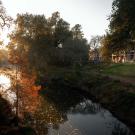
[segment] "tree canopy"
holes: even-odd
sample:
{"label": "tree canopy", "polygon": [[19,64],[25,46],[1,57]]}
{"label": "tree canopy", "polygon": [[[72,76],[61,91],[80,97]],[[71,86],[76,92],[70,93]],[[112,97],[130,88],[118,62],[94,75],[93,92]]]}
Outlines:
{"label": "tree canopy", "polygon": [[110,22],[108,34],[107,32],[105,39],[108,42],[105,42],[108,47],[109,48],[111,52],[115,52],[124,51],[131,49],[135,49],[135,15],[135,10],[134,6],[135,4],[135,0],[114,0],[112,6],[112,12],[109,18]]}
{"label": "tree canopy", "polygon": [[54,12],[51,17],[47,18],[43,15],[36,15],[25,13],[27,14],[18,14],[15,23],[15,28],[10,36],[11,42],[9,43],[10,57],[10,62],[15,63],[22,65],[26,68],[40,72],[40,73],[37,74],[41,74],[46,71],[48,66],[70,66],[75,64],[76,63],[82,64],[86,62],[88,59],[88,55],[89,47],[86,39],[82,37],[83,33],[81,30],[81,25],[76,25],[72,28],[70,28],[70,24],[61,18],[59,12]]}

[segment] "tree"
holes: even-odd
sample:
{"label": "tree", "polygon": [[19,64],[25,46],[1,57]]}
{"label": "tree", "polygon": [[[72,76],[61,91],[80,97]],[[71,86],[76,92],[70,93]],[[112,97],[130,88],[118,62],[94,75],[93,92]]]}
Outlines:
{"label": "tree", "polygon": [[[90,53],[93,53],[94,57],[94,60],[99,60],[100,54],[101,41],[102,37],[97,35],[98,36],[92,36],[91,40],[89,44],[90,46],[90,51],[91,49]],[[91,57],[91,54],[90,55]]]}
{"label": "tree", "polygon": [[[41,38],[46,34],[45,28],[46,30],[45,25],[47,22],[44,16],[43,15],[39,16],[37,15],[33,16],[32,14],[24,14],[20,15],[18,14],[15,22],[15,26],[16,26],[14,30],[10,36],[11,42],[9,43],[10,57],[10,61],[14,63],[16,60],[14,59],[17,59],[17,63],[21,65],[22,63],[25,66],[29,66],[28,54],[31,52],[29,52],[31,49],[32,45],[34,46],[40,38]],[[33,55],[35,55],[34,53]],[[17,55],[14,55],[15,54]]]}
{"label": "tree", "polygon": [[81,29],[82,29],[81,25],[80,24],[76,24],[71,30],[72,30],[73,38],[74,39],[82,39],[84,34],[83,33]]}
{"label": "tree", "polygon": [[70,27],[69,23],[68,23],[61,18],[61,20],[60,18],[55,27],[54,35],[54,39],[55,41],[54,42],[56,43],[56,47],[58,47],[59,44],[63,44],[65,40],[66,40],[71,37]]}
{"label": "tree", "polygon": [[91,40],[89,46],[90,44],[90,48],[95,50],[95,49],[99,48],[101,44],[100,43],[100,42],[102,38],[103,37],[96,35],[98,36],[92,36]]}
{"label": "tree", "polygon": [[[7,15],[5,8],[4,8],[1,0],[0,1],[0,28],[2,31],[5,26],[10,27],[12,20],[12,18],[11,17]],[[3,46],[3,42],[4,41],[0,40],[0,46]],[[1,33],[0,32],[0,34],[1,34]]]}
{"label": "tree", "polygon": [[[70,24],[61,18],[59,12],[54,12],[51,17],[47,18],[43,15],[22,14],[18,14],[15,23],[15,28],[11,35],[10,34],[11,41],[9,45],[10,55],[10,60],[12,63],[17,62],[21,67],[23,66],[26,71],[34,72],[40,78],[44,78],[44,75],[47,71],[50,66],[70,66],[77,62],[81,64],[87,61],[88,59],[88,47],[87,40],[80,36],[83,35],[82,31],[80,30],[81,26],[79,24],[78,28],[74,32],[70,30]],[[74,33],[77,33],[78,30],[78,34],[75,39],[74,37]]]}
{"label": "tree", "polygon": [[135,35],[135,13],[134,15],[135,10],[134,6],[135,4],[135,0],[114,0],[112,6],[112,12],[109,18],[110,22],[109,28],[110,32],[110,46],[113,52],[116,52],[122,50],[135,49],[135,42],[134,44],[135,38],[134,39]]}
{"label": "tree", "polygon": [[88,59],[89,47],[86,39],[80,39],[82,40],[78,39],[68,38],[63,44],[63,46],[60,50],[59,48],[60,53],[57,54],[59,54],[58,57],[57,62],[59,62],[59,65],[67,66],[71,66],[75,64],[77,64],[81,65],[85,63],[87,63]]}
{"label": "tree", "polygon": [[5,8],[4,8],[1,0],[0,1],[0,28],[4,28],[2,27],[7,26],[9,27],[12,20],[12,18],[6,14],[6,12]]}
{"label": "tree", "polygon": [[100,51],[101,49],[101,55],[103,58],[103,60],[109,62],[111,57],[112,52],[110,46],[110,36],[107,32],[105,36],[104,35],[101,41],[101,46]]}

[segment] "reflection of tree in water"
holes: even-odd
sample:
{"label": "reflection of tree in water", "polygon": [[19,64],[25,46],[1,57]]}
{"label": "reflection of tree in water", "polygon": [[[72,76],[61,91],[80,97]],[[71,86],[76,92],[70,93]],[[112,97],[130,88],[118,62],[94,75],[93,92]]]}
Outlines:
{"label": "reflection of tree in water", "polygon": [[112,131],[112,135],[133,135],[133,133],[131,133],[124,125],[123,127],[120,125],[121,124],[115,121],[114,126]]}
{"label": "reflection of tree in water", "polygon": [[67,113],[67,111],[69,111],[71,107],[74,107],[83,100],[83,96],[79,96],[81,95],[76,93],[78,92],[73,91],[70,91],[65,89],[48,89],[43,92],[44,96],[48,101],[49,102],[55,105],[56,108],[62,113]]}
{"label": "reflection of tree in water", "polygon": [[98,104],[97,106],[93,104],[89,101],[88,100],[84,100],[84,96],[80,94],[73,90],[73,91],[66,89],[47,89],[42,93],[43,97],[38,94],[39,87],[34,86],[34,81],[28,78],[24,78],[22,79],[21,80],[21,89],[22,89],[20,93],[20,101],[19,103],[20,113],[24,119],[24,123],[28,126],[34,128],[38,135],[44,135],[48,133],[48,128],[50,131],[50,127],[53,129],[57,130],[59,129],[59,125],[67,121],[67,112],[68,114],[71,110],[73,114],[79,112],[83,114],[92,113],[92,114],[96,113],[100,111],[100,107]]}
{"label": "reflection of tree in water", "polygon": [[59,113],[59,112],[55,106],[47,101],[48,100],[42,99],[41,101],[41,105],[35,113],[37,114],[35,115],[39,115],[40,114],[41,116],[45,121],[47,125],[51,126],[55,129],[59,129],[59,124],[63,123],[67,120],[67,116],[65,114]]}
{"label": "reflection of tree in water", "polygon": [[[77,91],[66,88],[56,89],[47,89],[43,91],[42,92],[43,97],[39,95],[39,91],[40,87],[34,85],[34,78],[30,77],[32,78],[25,78],[21,79],[20,83],[21,83],[20,88],[19,101],[20,115],[24,120],[24,124],[31,127],[36,131],[37,135],[46,135],[50,132],[49,131],[54,129],[56,131],[60,130],[59,129],[59,125],[67,121],[67,113],[72,113],[91,114],[95,114],[104,111],[106,111],[99,106],[101,105],[95,104],[93,103],[84,96],[78,92]],[[132,135],[127,132],[127,131],[115,124],[113,125],[115,125],[113,131],[112,130],[112,135]],[[69,125],[70,129],[66,128],[70,131],[74,133],[75,132],[76,133],[78,129],[72,129]],[[66,131],[66,130],[67,129],[63,130]]]}
{"label": "reflection of tree in water", "polygon": [[[65,116],[70,113],[75,114],[79,113],[82,114],[96,114],[98,113],[104,116],[105,111],[107,113],[108,111],[104,109],[98,104],[94,103],[87,99],[90,99],[84,96],[78,92],[73,90],[63,89],[47,89],[42,93],[44,97],[44,98],[49,104],[53,104],[53,107],[54,105],[57,111],[58,109],[60,113],[65,115]],[[112,135],[133,135],[124,124],[123,127],[120,122],[116,121],[112,121],[115,123],[111,123],[110,131],[112,128]],[[74,130],[75,129],[71,130],[74,131]],[[65,130],[66,132],[66,129]]]}
{"label": "reflection of tree in water", "polygon": [[25,125],[28,126],[32,127],[36,131],[38,135],[46,135],[48,132],[48,125],[52,125],[53,128],[58,129],[60,124],[67,120],[67,116],[64,114],[60,113],[54,105],[44,98],[40,96],[38,91],[40,88],[40,86],[35,86],[34,83],[34,78],[26,76],[20,79],[20,86],[22,86],[18,89],[20,90],[19,95],[19,115],[23,118],[24,122]]}
{"label": "reflection of tree in water", "polygon": [[47,102],[47,100],[42,99],[42,97],[40,98],[40,102],[41,104],[37,107],[36,111],[31,113],[32,112],[26,112],[24,116],[25,120],[25,124],[26,122],[27,126],[30,126],[34,128],[38,135],[44,135],[48,133],[48,126],[52,126],[54,130],[55,129],[59,129],[59,124],[60,124],[66,121],[67,119],[66,115],[60,114],[55,107],[51,104]]}
{"label": "reflection of tree in water", "polygon": [[57,109],[62,113],[72,112],[73,113],[90,114],[95,114],[101,111],[101,106],[99,104],[95,104],[93,103],[84,96],[78,92],[74,90],[72,90],[66,89],[68,90],[62,89],[48,89],[50,90],[45,90],[43,94],[44,94],[45,98],[47,98],[48,101],[56,106]]}
{"label": "reflection of tree in water", "polygon": [[85,100],[82,102],[77,104],[76,107],[71,109],[71,112],[75,114],[75,113],[88,114],[95,114],[99,112],[101,113],[102,110],[103,112],[106,111],[102,108],[101,107],[99,104],[93,103],[92,104],[91,100]]}
{"label": "reflection of tree in water", "polygon": [[19,95],[18,93],[19,103],[18,102],[19,109],[19,117],[23,120],[23,124],[26,126],[33,128],[37,133],[39,135],[46,135],[48,131],[47,127],[45,123],[43,123],[43,118],[40,118],[35,115],[35,112],[40,105],[40,98],[38,92],[38,91],[40,88],[40,86],[35,86],[34,83],[35,81],[35,77],[33,76],[30,77],[25,74],[21,74],[20,78],[18,80],[18,89]]}
{"label": "reflection of tree in water", "polygon": [[35,112],[36,108],[38,107],[40,103],[38,91],[40,88],[40,86],[36,86],[34,85],[35,79],[36,78],[32,76],[30,77],[26,75],[22,75],[19,81],[19,89],[18,87],[19,94],[19,109],[20,107],[19,111],[20,115],[24,113],[25,112]]}
{"label": "reflection of tree in water", "polygon": [[[49,103],[47,104],[52,104],[56,110],[58,110],[65,122],[66,118],[67,120],[67,116],[69,113],[73,113],[90,114],[95,114],[99,112],[103,111],[105,110],[100,108],[102,107],[98,104],[95,104],[93,103],[80,93],[74,90],[70,89],[66,88],[68,89],[47,89],[41,92],[44,97],[45,102]],[[74,129],[70,123],[68,119],[66,125],[63,130],[68,134],[81,134],[79,130],[80,129]]]}

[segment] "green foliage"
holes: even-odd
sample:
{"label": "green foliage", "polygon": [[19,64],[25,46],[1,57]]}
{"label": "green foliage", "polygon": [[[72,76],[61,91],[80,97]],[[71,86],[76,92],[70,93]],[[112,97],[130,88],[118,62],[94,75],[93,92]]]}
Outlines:
{"label": "green foliage", "polygon": [[82,28],[80,24],[76,24],[71,30],[72,30],[73,38],[76,39],[83,39],[83,35],[84,35],[82,31],[81,30]]}
{"label": "green foliage", "polygon": [[105,61],[107,62],[111,61],[111,57],[113,50],[112,52],[111,43],[112,43],[111,39],[111,35],[108,33],[102,38],[101,43],[101,50],[102,56],[104,60]]}
{"label": "green foliage", "polygon": [[112,6],[112,12],[109,19],[110,21],[109,29],[110,28],[108,39],[109,37],[109,43],[108,43],[110,47],[113,52],[117,52],[123,50],[134,49],[135,47],[134,43],[135,29],[135,13],[134,15],[135,10],[134,6],[135,4],[135,0],[114,0]]}
{"label": "green foliage", "polygon": [[128,79],[132,78],[131,79],[135,78],[135,64],[130,63],[127,63],[123,64],[113,64],[104,68],[103,69],[103,73],[107,74],[108,75],[113,75],[123,77],[127,77]]}

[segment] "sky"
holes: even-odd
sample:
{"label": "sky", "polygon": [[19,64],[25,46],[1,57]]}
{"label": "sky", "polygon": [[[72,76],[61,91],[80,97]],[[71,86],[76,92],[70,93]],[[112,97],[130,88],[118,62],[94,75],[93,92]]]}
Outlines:
{"label": "sky", "polygon": [[17,13],[27,13],[25,12],[36,14],[43,14],[47,17],[51,16],[52,13],[56,11],[59,11],[62,18],[72,25],[70,26],[72,27],[76,24],[80,24],[82,25],[82,29],[84,33],[84,35],[89,41],[91,37],[92,36],[97,35],[101,35],[105,34],[105,31],[108,27],[109,22],[107,19],[111,12],[112,2],[114,0],[2,0],[3,4],[6,9],[7,13],[14,18],[15,18]]}

